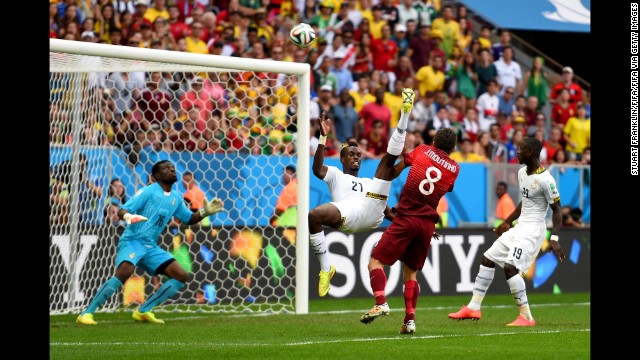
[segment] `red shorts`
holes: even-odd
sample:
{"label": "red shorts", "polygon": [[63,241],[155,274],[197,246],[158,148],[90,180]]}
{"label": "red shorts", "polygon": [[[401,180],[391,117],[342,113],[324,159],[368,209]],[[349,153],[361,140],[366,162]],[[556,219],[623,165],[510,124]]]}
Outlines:
{"label": "red shorts", "polygon": [[372,251],[372,257],[386,265],[393,265],[396,261],[400,260],[412,270],[421,270],[427,257],[432,237],[435,230],[435,224],[432,218],[427,217],[409,216],[401,217],[403,216],[397,215],[391,225],[384,232],[381,238]]}

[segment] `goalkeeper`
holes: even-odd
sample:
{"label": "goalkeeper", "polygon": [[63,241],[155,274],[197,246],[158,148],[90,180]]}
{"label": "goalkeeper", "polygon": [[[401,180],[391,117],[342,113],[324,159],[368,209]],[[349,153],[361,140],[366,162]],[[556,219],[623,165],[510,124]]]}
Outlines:
{"label": "goalkeeper", "polygon": [[134,311],[132,318],[137,321],[163,324],[163,320],[157,319],[151,311],[155,306],[162,303],[183,288],[187,279],[187,273],[170,254],[157,245],[157,240],[173,215],[185,224],[196,224],[208,216],[223,210],[223,203],[218,197],[210,201],[206,199],[203,208],[195,212],[189,210],[182,199],[182,194],[172,190],[172,186],[177,180],[177,174],[174,165],[166,159],[153,164],[152,175],[156,182],[137,191],[133,198],[119,209],[118,214],[128,224],[119,240],[116,261],[116,273],[98,289],[88,307],[77,317],[77,324],[93,325],[97,324],[93,317],[94,312],[114,294],[134,272],[134,267],[139,266],[153,275],[164,274],[169,278],[147,301]]}
{"label": "goalkeeper", "polygon": [[376,229],[385,218],[393,222],[395,214],[387,205],[387,199],[390,191],[391,181],[401,173],[396,170],[395,161],[403,152],[407,126],[415,97],[414,90],[405,87],[402,92],[401,116],[397,127],[389,141],[386,153],[379,162],[373,179],[358,177],[362,155],[357,143],[349,142],[344,144],[340,152],[340,161],[343,167],[342,171],[336,167],[324,165],[324,146],[330,127],[329,120],[325,120],[325,111],[321,115],[319,121],[321,136],[312,167],[314,175],[328,184],[332,197],[332,202],[320,205],[310,211],[308,216],[311,248],[319,261],[321,270],[319,274],[318,292],[320,297],[324,297],[330,289],[330,281],[335,274],[337,268],[329,263],[327,248],[323,226],[328,226],[349,234]]}

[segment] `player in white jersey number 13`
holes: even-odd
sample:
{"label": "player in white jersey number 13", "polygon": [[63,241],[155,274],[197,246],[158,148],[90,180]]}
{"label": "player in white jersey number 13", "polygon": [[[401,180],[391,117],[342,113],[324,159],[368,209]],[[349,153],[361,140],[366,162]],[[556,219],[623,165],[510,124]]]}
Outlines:
{"label": "player in white jersey number 13", "polygon": [[[542,146],[540,140],[530,137],[524,139],[519,146],[517,155],[520,164],[526,164],[518,173],[519,188],[522,194],[522,200],[515,209],[495,231],[498,238],[484,254],[478,275],[475,280],[472,299],[467,306],[463,306],[459,311],[448,315],[451,319],[481,319],[481,303],[493,279],[496,264],[503,267],[509,287],[520,313],[516,319],[506,326],[535,326],[535,321],[531,314],[527,298],[525,282],[521,275],[527,271],[541,249],[546,233],[545,216],[549,205],[553,211],[552,219],[553,227],[549,243],[549,251],[553,251],[561,263],[565,257],[564,253],[558,241],[558,236],[562,221],[560,198],[554,179],[545,168],[540,165],[539,157]],[[517,224],[511,229],[511,223],[517,219]]]}

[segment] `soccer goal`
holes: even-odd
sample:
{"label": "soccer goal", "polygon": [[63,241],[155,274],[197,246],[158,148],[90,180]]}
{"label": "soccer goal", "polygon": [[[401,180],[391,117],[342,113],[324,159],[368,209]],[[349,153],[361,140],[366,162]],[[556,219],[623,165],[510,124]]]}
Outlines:
{"label": "soccer goal", "polygon": [[[154,162],[168,159],[177,167],[178,179],[173,188],[185,194],[185,202],[194,209],[202,206],[202,198],[220,197],[226,210],[189,227],[172,221],[159,240],[160,246],[170,252],[190,276],[185,288],[154,311],[259,312],[308,312],[308,272],[309,134],[310,68],[308,64],[188,53],[51,39],[50,44],[50,314],[77,313],[87,305],[101,284],[114,275],[118,239],[125,226],[117,216],[118,205],[130,199],[138,189],[154,181],[149,175]],[[145,301],[166,279],[138,270],[99,311],[131,309]],[[297,202],[281,191],[294,170],[297,178]],[[276,205],[287,210],[276,215]]]}

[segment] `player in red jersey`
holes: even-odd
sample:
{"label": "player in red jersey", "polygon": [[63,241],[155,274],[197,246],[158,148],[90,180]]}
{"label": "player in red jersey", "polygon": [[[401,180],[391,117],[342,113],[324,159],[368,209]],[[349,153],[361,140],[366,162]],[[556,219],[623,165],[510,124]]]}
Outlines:
{"label": "player in red jersey", "polygon": [[384,270],[385,265],[392,265],[399,260],[403,262],[403,268],[405,307],[405,317],[400,333],[405,334],[415,333],[415,310],[418,296],[417,271],[422,269],[428,253],[430,244],[439,216],[436,209],[441,198],[445,193],[453,190],[454,183],[459,173],[459,165],[448,156],[456,147],[457,135],[449,128],[442,128],[436,133],[432,146],[422,144],[409,153],[404,154],[404,158],[394,167],[394,177],[398,176],[405,167],[411,167],[405,184],[401,193],[394,221],[385,231],[373,250],[368,266],[371,286],[377,304],[362,316],[360,321],[367,324],[373,321],[376,317],[388,315],[390,311],[385,296],[386,276]]}

